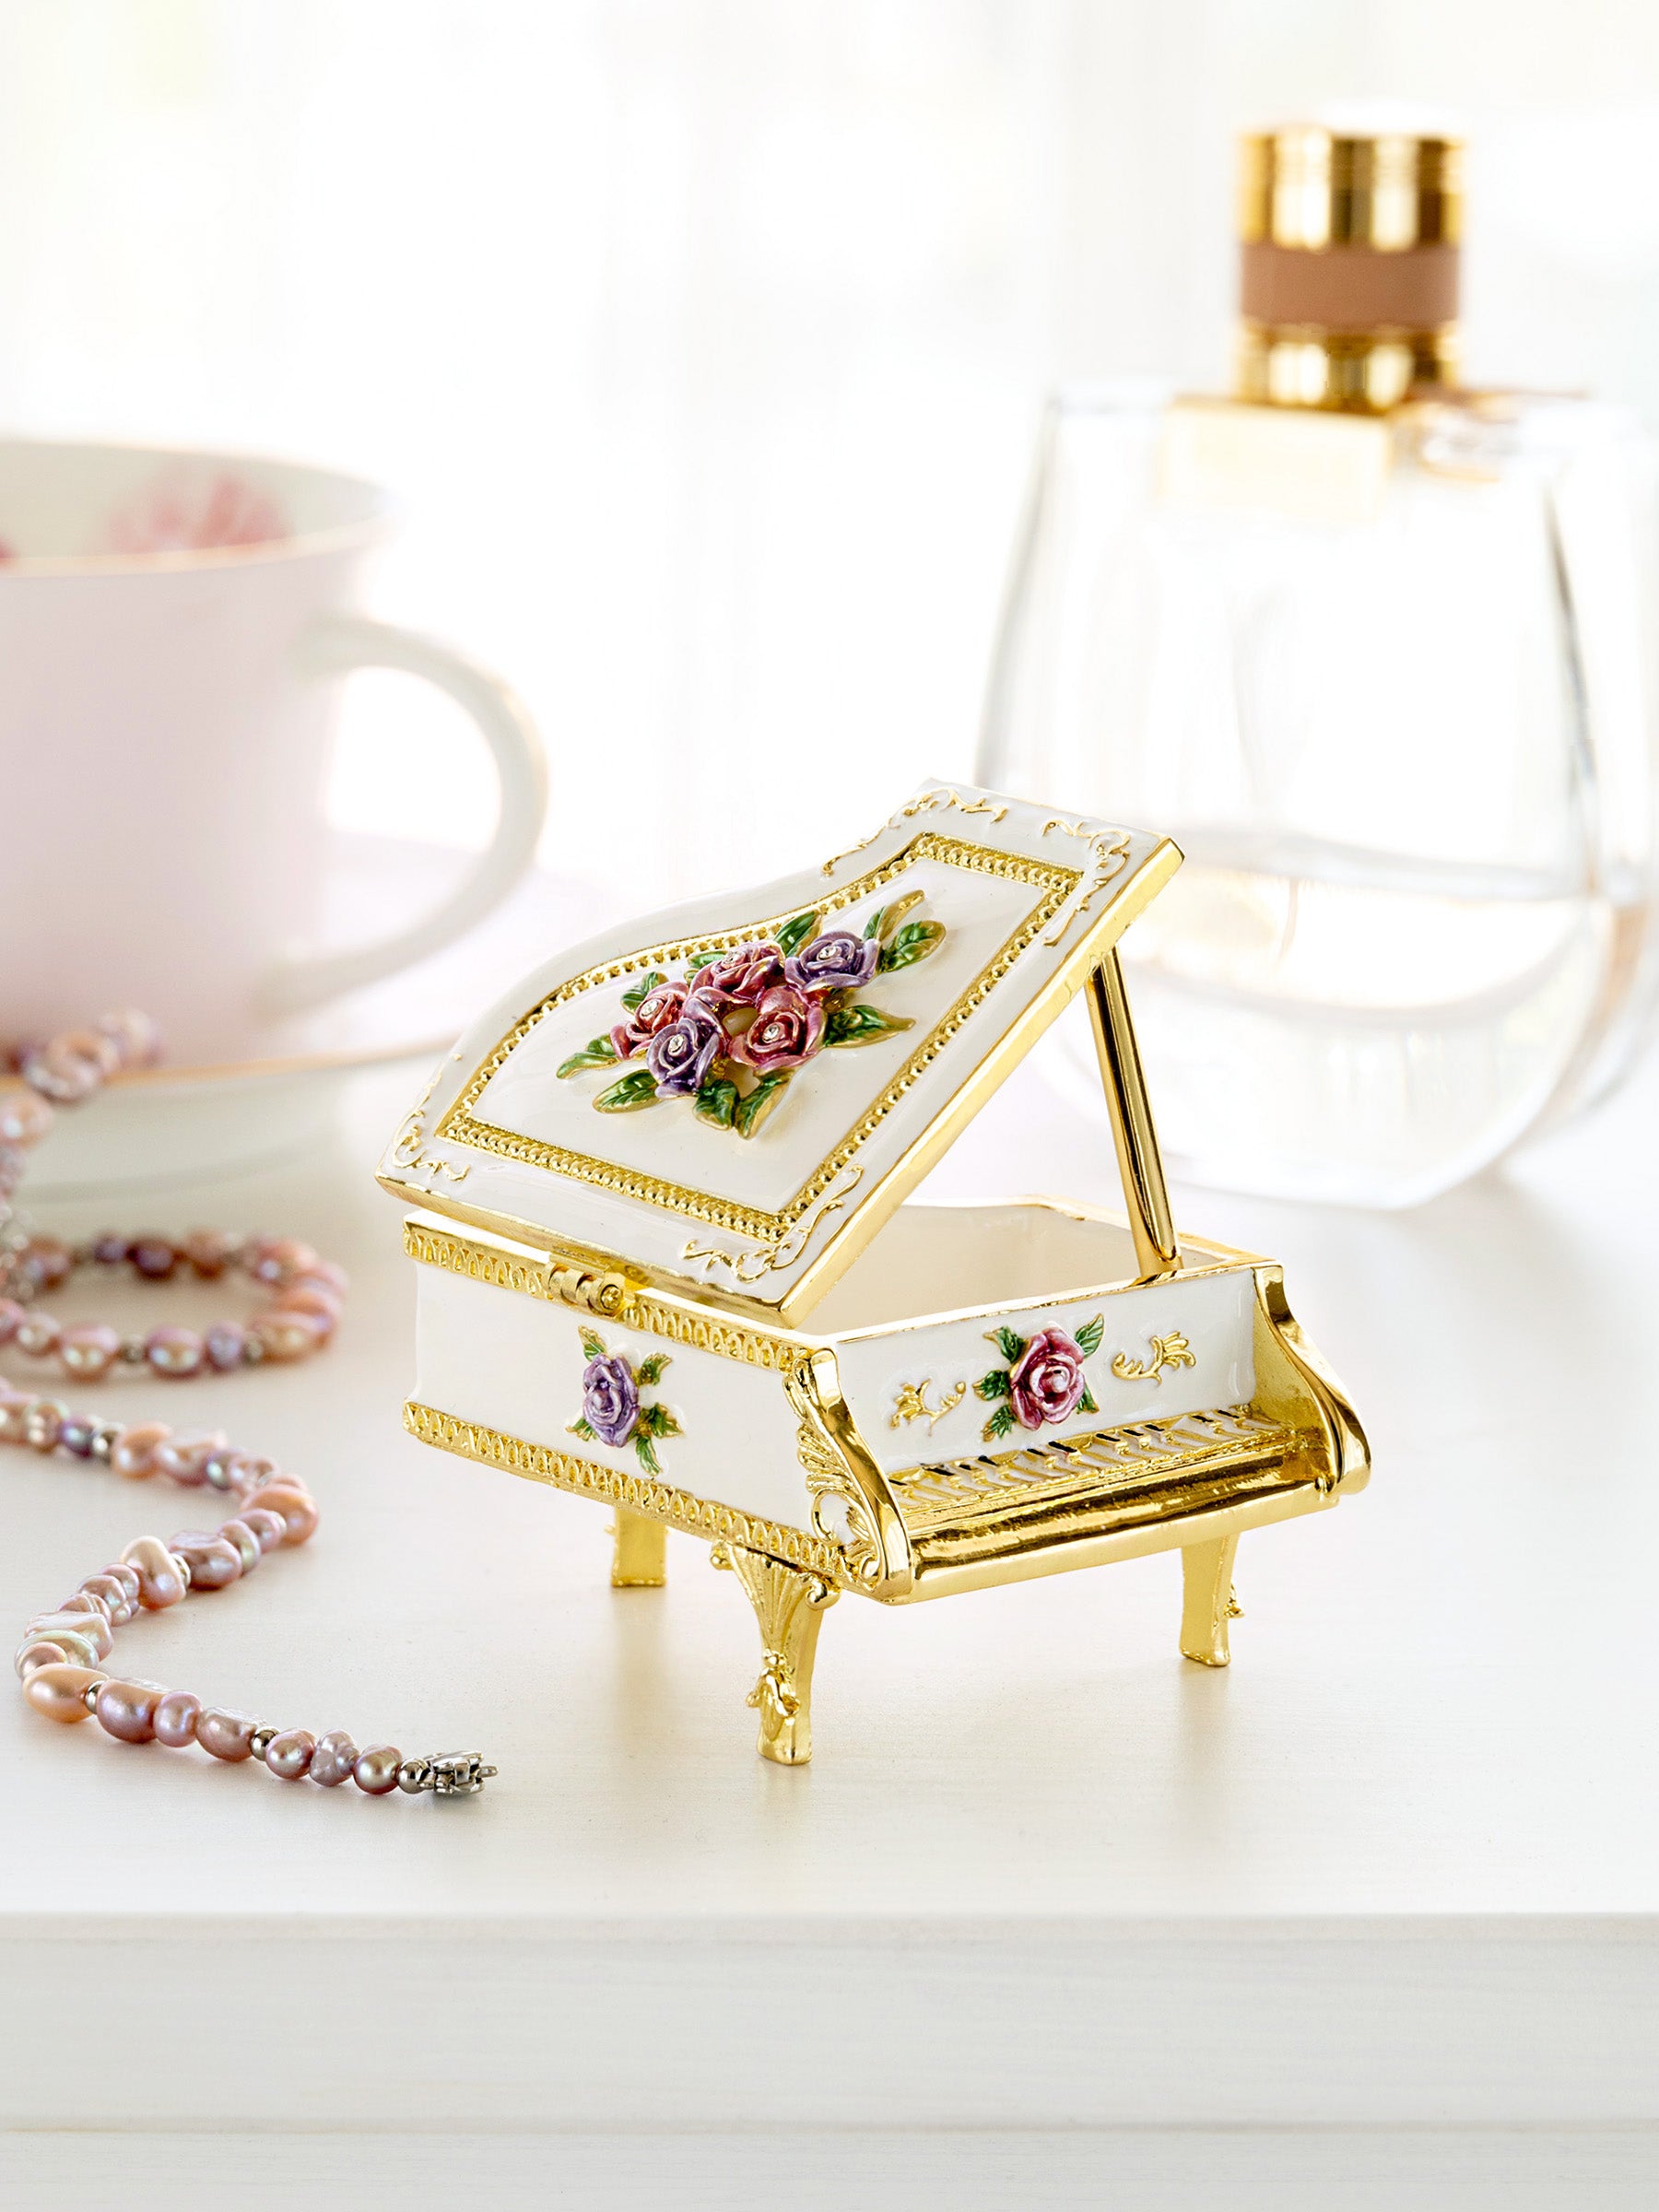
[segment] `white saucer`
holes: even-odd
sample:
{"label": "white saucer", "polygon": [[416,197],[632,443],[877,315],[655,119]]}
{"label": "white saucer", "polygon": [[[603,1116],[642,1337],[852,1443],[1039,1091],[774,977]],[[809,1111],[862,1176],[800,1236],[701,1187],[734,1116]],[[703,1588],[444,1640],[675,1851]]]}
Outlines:
{"label": "white saucer", "polygon": [[[599,926],[613,910],[603,887],[536,870],[494,914],[441,953],[406,971],[272,1030],[254,1053],[212,1065],[159,1068],[118,1078],[83,1108],[60,1112],[52,1133],[34,1156],[19,1198],[30,1211],[41,1198],[86,1196],[231,1173],[314,1145],[333,1118],[344,1081],[356,1070],[380,1063],[435,1060],[482,1005],[550,950]],[[371,936],[394,917],[436,903],[468,857],[453,850],[398,840],[341,835],[325,939],[347,945]]]}

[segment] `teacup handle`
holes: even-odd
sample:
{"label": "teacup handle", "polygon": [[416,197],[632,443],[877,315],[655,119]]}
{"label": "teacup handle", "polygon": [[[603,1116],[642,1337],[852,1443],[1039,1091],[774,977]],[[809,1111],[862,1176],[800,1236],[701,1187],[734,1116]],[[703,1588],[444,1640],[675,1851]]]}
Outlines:
{"label": "teacup handle", "polygon": [[501,679],[435,639],[363,616],[324,616],[305,631],[296,651],[304,674],[324,678],[369,666],[394,669],[424,677],[453,699],[475,721],[490,748],[500,788],[499,816],[493,837],[465,880],[432,911],[399,932],[360,947],[286,960],[267,972],[259,988],[259,1006],[269,1014],[297,1013],[401,970],[441,948],[492,911],[516,884],[532,861],[547,805],[546,762],[539,737],[524,704]]}

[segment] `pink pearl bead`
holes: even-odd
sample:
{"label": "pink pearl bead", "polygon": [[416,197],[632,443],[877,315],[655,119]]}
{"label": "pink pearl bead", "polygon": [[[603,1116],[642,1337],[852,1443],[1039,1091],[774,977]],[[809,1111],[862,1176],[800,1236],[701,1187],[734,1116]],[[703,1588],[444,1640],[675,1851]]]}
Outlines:
{"label": "pink pearl bead", "polygon": [[124,1547],[123,1560],[136,1569],[139,1578],[139,1603],[147,1609],[165,1609],[183,1600],[187,1588],[167,1547],[155,1536],[140,1536]]}
{"label": "pink pearl bead", "polygon": [[45,1647],[51,1647],[52,1655],[62,1662],[88,1666],[98,1665],[99,1655],[90,1639],[64,1630],[53,1634],[29,1628],[25,1631],[15,1658],[16,1671],[21,1676],[29,1672],[31,1665],[38,1663],[38,1653]]}
{"label": "pink pearl bead", "polygon": [[56,1288],[73,1271],[74,1255],[70,1247],[60,1238],[38,1234],[29,1238],[24,1247],[23,1257],[36,1281],[45,1289]]}
{"label": "pink pearl bead", "polygon": [[37,1400],[25,1412],[24,1440],[39,1452],[49,1453],[55,1447],[61,1436],[63,1422],[66,1417],[64,1411],[50,1401]]}
{"label": "pink pearl bead", "polygon": [[320,1340],[326,1341],[338,1324],[343,1310],[341,1301],[332,1293],[315,1287],[298,1287],[282,1292],[276,1303],[276,1311],[306,1314],[316,1325]]}
{"label": "pink pearl bead", "polygon": [[266,1359],[278,1363],[300,1359],[317,1347],[323,1335],[313,1315],[271,1308],[255,1314],[248,1324],[247,1334],[261,1345]]}
{"label": "pink pearl bead", "polygon": [[32,1671],[43,1665],[68,1663],[71,1655],[61,1645],[48,1639],[29,1639],[27,1635],[15,1656],[15,1670],[19,1677],[26,1679]]}
{"label": "pink pearl bead", "polygon": [[314,1737],[307,1731],[292,1730],[280,1734],[272,1740],[265,1752],[265,1762],[268,1770],[280,1780],[293,1781],[303,1779],[312,1766],[316,1746]]}
{"label": "pink pearl bead", "polygon": [[324,1259],[317,1259],[312,1265],[295,1278],[296,1285],[313,1285],[330,1291],[343,1299],[349,1288],[349,1279],[344,1269],[335,1263]]}
{"label": "pink pearl bead", "polygon": [[58,1348],[61,1334],[60,1324],[50,1315],[38,1309],[29,1310],[14,1331],[14,1341],[20,1351],[33,1357],[47,1357]]}
{"label": "pink pearl bead", "polygon": [[202,1709],[199,1700],[192,1693],[185,1691],[170,1691],[159,1700],[155,1709],[153,1724],[156,1740],[170,1747],[184,1747],[195,1740],[197,1723]]}
{"label": "pink pearl bead", "polygon": [[57,1345],[60,1360],[65,1374],[79,1381],[103,1377],[120,1351],[121,1339],[116,1330],[106,1324],[77,1324],[62,1329]]}
{"label": "pink pearl bead", "polygon": [[53,1043],[72,1057],[89,1063],[96,1070],[100,1081],[117,1073],[122,1064],[121,1051],[113,1039],[105,1032],[93,1029],[85,1029],[65,1033]]}
{"label": "pink pearl bead", "polygon": [[318,1511],[309,1494],[290,1482],[266,1484],[248,1499],[243,1508],[244,1519],[249,1509],[260,1509],[276,1512],[282,1519],[285,1531],[284,1541],[291,1547],[303,1543],[313,1534],[318,1524]]}
{"label": "pink pearl bead", "polygon": [[97,1059],[75,1052],[73,1036],[55,1039],[27,1055],[22,1067],[28,1080],[45,1096],[60,1103],[80,1103],[95,1090],[103,1077]]}
{"label": "pink pearl bead", "polygon": [[183,1559],[190,1570],[190,1588],[195,1592],[221,1589],[241,1578],[242,1563],[238,1548],[215,1532],[183,1531],[169,1538],[166,1549]]}
{"label": "pink pearl bead", "polygon": [[128,1010],[101,1018],[93,1026],[102,1035],[109,1038],[115,1045],[123,1066],[129,1067],[151,1065],[159,1058],[161,1049],[161,1035],[157,1024],[147,1016],[136,1010]]}
{"label": "pink pearl bead", "polygon": [[247,1759],[251,1755],[251,1741],[255,1724],[251,1717],[224,1709],[207,1708],[200,1712],[196,1722],[195,1741],[215,1758],[231,1763]]}
{"label": "pink pearl bead", "polygon": [[334,1731],[324,1735],[317,1743],[310,1768],[310,1779],[323,1787],[336,1787],[352,1778],[359,1755],[348,1732]]}
{"label": "pink pearl bead", "polygon": [[88,1663],[104,1659],[112,1647],[113,1634],[108,1620],[97,1615],[55,1611],[33,1617],[25,1631],[29,1638],[41,1637],[62,1643],[67,1639],[76,1640],[87,1647],[89,1656]]}
{"label": "pink pearl bead", "polygon": [[225,1232],[213,1230],[192,1230],[183,1240],[181,1248],[185,1259],[195,1274],[203,1279],[216,1279],[224,1273],[237,1249],[238,1241]]}
{"label": "pink pearl bead", "polygon": [[207,1463],[216,1453],[226,1449],[229,1441],[222,1430],[170,1435],[156,1445],[150,1454],[153,1469],[184,1487],[198,1487],[206,1482]]}
{"label": "pink pearl bead", "polygon": [[15,1335],[18,1327],[23,1321],[26,1309],[18,1301],[9,1298],[0,1298],[0,1345],[9,1342]]}
{"label": "pink pearl bead", "polygon": [[197,1331],[177,1326],[163,1326],[152,1330],[146,1340],[146,1358],[152,1371],[160,1377],[181,1379],[194,1375],[203,1365],[204,1350],[202,1337]]}
{"label": "pink pearl bead", "polygon": [[30,1395],[0,1380],[0,1441],[19,1442],[24,1441],[27,1409],[33,1402]]}
{"label": "pink pearl bead", "polygon": [[217,1371],[227,1372],[233,1371],[242,1364],[246,1337],[245,1332],[239,1324],[229,1322],[218,1322],[210,1325],[204,1334],[204,1349],[207,1363]]}
{"label": "pink pearl bead", "polygon": [[264,1548],[255,1532],[239,1516],[221,1524],[218,1532],[219,1538],[234,1547],[241,1561],[241,1571],[245,1575],[260,1563]]}
{"label": "pink pearl bead", "polygon": [[102,1678],[93,1670],[78,1665],[48,1665],[31,1672],[24,1685],[24,1696],[31,1707],[45,1717],[65,1724],[72,1724],[90,1718],[84,1696],[89,1685]]}
{"label": "pink pearl bead", "polygon": [[169,1279],[176,1268],[179,1253],[171,1240],[150,1232],[133,1239],[128,1245],[128,1258],[138,1275],[147,1279],[159,1281]]}
{"label": "pink pearl bead", "polygon": [[258,1239],[248,1272],[256,1279],[270,1284],[282,1283],[294,1277],[310,1272],[318,1263],[318,1256],[312,1247],[298,1240],[278,1237]]}
{"label": "pink pearl bead", "polygon": [[262,1554],[276,1547],[285,1540],[287,1524],[281,1515],[263,1508],[251,1506],[243,1509],[238,1517],[241,1524],[250,1530],[257,1539]]}
{"label": "pink pearl bead", "polygon": [[375,1747],[359,1754],[355,1763],[354,1773],[358,1787],[369,1794],[383,1794],[396,1788],[399,1769],[402,1763],[402,1752],[392,1747]]}
{"label": "pink pearl bead", "polygon": [[155,1447],[171,1437],[172,1430],[166,1424],[151,1422],[135,1425],[124,1430],[112,1448],[110,1464],[114,1472],[129,1479],[146,1479],[156,1472],[153,1457]]}
{"label": "pink pearl bead", "polygon": [[99,1579],[111,1579],[121,1586],[127,1597],[131,1611],[135,1613],[139,1606],[140,1579],[136,1570],[124,1560],[105,1565],[100,1571]]}
{"label": "pink pearl bead", "polygon": [[88,1577],[79,1585],[83,1592],[102,1601],[113,1626],[122,1626],[131,1620],[137,1609],[135,1577],[131,1596],[125,1584],[106,1571],[97,1575]]}
{"label": "pink pearl bead", "polygon": [[152,1686],[119,1680],[107,1680],[98,1693],[94,1715],[107,1733],[121,1740],[137,1744],[153,1740],[156,1709],[164,1692]]}
{"label": "pink pearl bead", "polygon": [[57,1608],[59,1614],[82,1614],[95,1617],[107,1624],[112,1623],[112,1609],[101,1597],[88,1593],[83,1584],[69,1595]]}
{"label": "pink pearl bead", "polygon": [[0,1093],[0,1141],[31,1146],[44,1136],[53,1124],[53,1115],[52,1107],[27,1086]]}

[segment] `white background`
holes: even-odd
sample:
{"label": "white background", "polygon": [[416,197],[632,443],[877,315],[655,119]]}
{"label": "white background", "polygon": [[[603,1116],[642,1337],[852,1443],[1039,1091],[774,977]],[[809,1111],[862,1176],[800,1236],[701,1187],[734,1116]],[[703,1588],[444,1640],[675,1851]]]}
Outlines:
{"label": "white background", "polygon": [[[504,669],[528,697],[554,747],[558,794],[548,851],[564,865],[677,892],[776,871],[866,830],[923,772],[969,771],[988,641],[1042,389],[1057,376],[1155,370],[1213,383],[1227,362],[1231,131],[1339,97],[1448,103],[1474,136],[1467,312],[1471,371],[1659,401],[1659,14],[1640,0],[4,0],[0,6],[0,424],[28,431],[201,441],[312,456],[380,477],[406,496],[412,524],[381,585],[382,610],[448,632]],[[402,678],[363,680],[333,794],[347,824],[476,843],[488,825],[488,779],[444,712]]]}

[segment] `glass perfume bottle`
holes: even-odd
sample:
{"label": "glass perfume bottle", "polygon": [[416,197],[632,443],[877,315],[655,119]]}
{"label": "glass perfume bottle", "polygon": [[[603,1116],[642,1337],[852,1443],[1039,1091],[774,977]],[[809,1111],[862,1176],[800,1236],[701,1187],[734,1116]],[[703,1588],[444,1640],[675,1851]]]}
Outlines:
{"label": "glass perfume bottle", "polygon": [[1653,448],[1631,417],[1584,399],[1460,390],[1455,382],[1460,148],[1446,138],[1346,136],[1301,126],[1251,137],[1243,145],[1241,308],[1237,397],[1194,401],[1135,387],[1064,391],[1050,404],[988,691],[978,775],[990,787],[1171,830],[1188,856],[1181,877],[1124,945],[1167,1153],[1193,1179],[1258,1192],[1394,1207],[1433,1196],[1604,1092],[1628,1066],[1645,1032],[1656,993],[1654,767],[1659,711],[1659,494]]}

